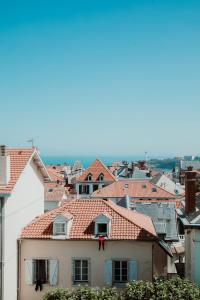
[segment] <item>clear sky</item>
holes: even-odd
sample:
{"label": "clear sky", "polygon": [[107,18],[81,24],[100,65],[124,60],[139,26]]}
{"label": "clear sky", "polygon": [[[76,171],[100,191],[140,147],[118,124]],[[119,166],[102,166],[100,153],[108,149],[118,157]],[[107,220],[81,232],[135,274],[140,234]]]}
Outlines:
{"label": "clear sky", "polygon": [[26,140],[32,137],[43,154],[67,155],[140,154],[147,150],[151,155],[177,154],[200,154],[200,1],[186,0],[68,0],[26,0],[6,1],[0,0],[0,142],[13,146],[27,146]]}

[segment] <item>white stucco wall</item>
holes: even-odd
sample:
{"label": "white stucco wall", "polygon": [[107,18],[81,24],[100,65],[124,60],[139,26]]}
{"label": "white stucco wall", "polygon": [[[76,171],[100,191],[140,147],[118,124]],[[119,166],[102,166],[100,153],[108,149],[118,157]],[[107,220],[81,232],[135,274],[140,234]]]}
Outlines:
{"label": "white stucco wall", "polygon": [[12,193],[11,197],[8,198],[5,203],[5,218],[4,225],[5,230],[4,253],[4,300],[16,300],[17,294],[17,240],[23,227],[28,223],[34,218],[42,213],[44,209],[44,189],[43,180],[40,173],[37,169],[33,161],[26,166],[21,175]]}

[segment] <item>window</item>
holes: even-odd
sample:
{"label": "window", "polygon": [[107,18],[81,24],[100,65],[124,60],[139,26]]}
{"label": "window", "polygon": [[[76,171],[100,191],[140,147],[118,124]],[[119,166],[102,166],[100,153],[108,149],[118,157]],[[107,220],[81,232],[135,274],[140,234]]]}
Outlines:
{"label": "window", "polygon": [[33,261],[34,269],[33,268],[34,276],[33,274],[34,282],[35,282],[39,280],[43,283],[47,283],[49,280],[49,265],[48,260],[40,259],[38,259]]}
{"label": "window", "polygon": [[92,174],[88,174],[87,179],[88,181],[92,181]]}
{"label": "window", "polygon": [[125,184],[124,188],[125,186],[125,188],[129,188],[129,184]]}
{"label": "window", "polygon": [[73,272],[74,274],[73,279],[74,283],[85,283],[83,282],[87,283],[89,280],[88,281],[89,276],[88,274],[89,272],[88,267],[88,260],[86,259],[75,259],[73,262]]}
{"label": "window", "polygon": [[122,260],[123,261],[118,260],[117,261],[113,261],[113,282],[127,282],[128,280],[128,261]]}
{"label": "window", "polygon": [[99,186],[97,185],[93,185],[93,191],[94,191],[98,190]]}
{"label": "window", "polygon": [[99,176],[99,181],[103,181],[104,180],[104,176],[105,175],[101,174]]}
{"label": "window", "polygon": [[144,184],[143,183],[142,188],[147,188],[147,186],[148,185]]}
{"label": "window", "polygon": [[152,188],[152,192],[157,192],[157,188]]}
{"label": "window", "polygon": [[58,235],[65,235],[66,233],[66,223],[64,222],[55,222],[54,227],[55,225],[55,234]]}
{"label": "window", "polygon": [[98,223],[97,226],[97,234],[100,235],[107,235],[108,231],[107,230],[107,223]]}

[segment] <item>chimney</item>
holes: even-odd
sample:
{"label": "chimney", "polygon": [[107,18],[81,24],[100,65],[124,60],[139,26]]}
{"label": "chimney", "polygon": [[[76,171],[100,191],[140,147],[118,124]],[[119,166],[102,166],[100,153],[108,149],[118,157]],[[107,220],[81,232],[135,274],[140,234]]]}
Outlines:
{"label": "chimney", "polygon": [[125,205],[127,209],[130,209],[130,199],[128,194],[126,194],[125,197]]}
{"label": "chimney", "polygon": [[188,169],[185,173],[185,213],[188,214],[195,212],[196,202],[196,172],[192,170],[194,169],[192,167],[188,167]]}
{"label": "chimney", "polygon": [[0,185],[7,185],[10,180],[10,157],[8,153],[8,149],[7,146],[3,145],[0,145]]}

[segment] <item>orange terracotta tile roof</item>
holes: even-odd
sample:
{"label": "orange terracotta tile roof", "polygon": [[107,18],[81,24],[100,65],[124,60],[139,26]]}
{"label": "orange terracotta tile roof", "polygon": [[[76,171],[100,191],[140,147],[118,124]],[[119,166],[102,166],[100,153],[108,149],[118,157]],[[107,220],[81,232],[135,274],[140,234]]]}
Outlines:
{"label": "orange terracotta tile roof", "polygon": [[50,182],[52,183],[46,183],[45,186],[45,198],[44,196],[45,201],[62,201],[64,196],[68,194],[69,192],[69,187],[66,187],[60,184],[54,183]]}
{"label": "orange terracotta tile roof", "polygon": [[103,174],[104,176],[104,180],[102,181],[106,182],[104,181],[112,182],[116,181],[116,179],[115,177],[108,168],[104,165],[102,161],[98,159],[96,159],[91,165],[91,166],[87,168],[77,180],[77,182],[83,182],[87,180],[87,177],[90,173],[92,176],[92,182],[99,182],[98,179],[100,174]]}
{"label": "orange terracotta tile roof", "polygon": [[92,194],[92,197],[110,198],[125,197],[126,194],[128,194],[130,198],[163,198],[168,199],[177,197],[169,192],[160,187],[159,187],[152,183],[148,180],[122,180],[113,183],[107,186],[96,191]]}
{"label": "orange terracotta tile roof", "polygon": [[3,194],[10,194],[12,191],[16,183],[25,167],[28,162],[31,158],[34,152],[35,152],[35,148],[29,148],[25,149],[9,149],[7,150],[9,155],[10,155],[10,165],[11,169],[10,172],[10,180],[8,184],[9,185],[4,186],[0,185],[0,193]]}
{"label": "orange terracotta tile roof", "polygon": [[73,214],[73,220],[69,236],[70,239],[94,240],[94,220],[96,216],[106,212],[111,216],[111,230],[109,239],[114,240],[156,240],[157,238],[154,226],[151,218],[143,214],[125,209],[115,204],[111,201],[107,201],[99,199],[77,199],[65,203],[61,206],[42,215],[34,220],[22,230],[21,238],[31,238],[48,239],[52,238],[53,226],[53,221],[58,214],[67,213]]}
{"label": "orange terracotta tile roof", "polygon": [[61,174],[59,173],[63,170],[63,166],[46,166],[48,172],[50,176],[52,181],[57,182],[58,180],[60,181],[64,181],[64,176]]}

